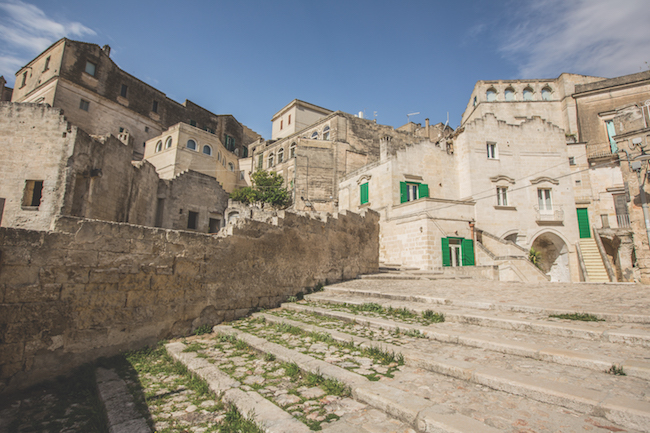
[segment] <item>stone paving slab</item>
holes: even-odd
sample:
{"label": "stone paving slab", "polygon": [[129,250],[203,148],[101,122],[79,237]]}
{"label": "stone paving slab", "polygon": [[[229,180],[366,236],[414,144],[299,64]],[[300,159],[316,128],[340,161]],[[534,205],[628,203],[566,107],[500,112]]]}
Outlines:
{"label": "stone paving slab", "polygon": [[546,283],[532,283],[504,282],[484,280],[389,280],[391,281],[358,279],[327,286],[326,291],[350,291],[374,293],[378,296],[392,294],[396,296],[401,295],[405,301],[411,296],[429,297],[432,303],[438,303],[476,308],[504,310],[519,309],[530,311],[539,311],[543,309],[548,311],[585,312],[614,315],[621,320],[650,322],[650,286],[635,284]]}
{"label": "stone paving slab", "polygon": [[151,433],[151,430],[144,419],[135,408],[135,404],[131,395],[128,390],[124,381],[119,377],[115,371],[103,368],[96,368],[96,377],[99,396],[105,406],[108,422],[109,433]]}

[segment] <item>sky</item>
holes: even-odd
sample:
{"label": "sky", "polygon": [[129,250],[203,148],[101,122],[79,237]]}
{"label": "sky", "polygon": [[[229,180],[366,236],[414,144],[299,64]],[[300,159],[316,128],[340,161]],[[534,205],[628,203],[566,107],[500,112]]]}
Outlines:
{"label": "sky", "polygon": [[0,0],[0,73],[13,87],[16,71],[61,37],[111,46],[111,57],[119,67],[182,103],[186,98],[217,114],[230,114],[265,138],[271,137],[271,116],[295,98],[330,109],[376,118],[378,123],[399,127],[409,120],[423,124],[427,117],[432,123],[447,122],[456,129],[477,80],[554,78],[565,72],[610,78],[650,69],[650,2],[646,0],[459,0],[442,2],[438,0],[400,1],[370,0],[291,1],[213,0],[130,0],[97,1],[93,0]]}

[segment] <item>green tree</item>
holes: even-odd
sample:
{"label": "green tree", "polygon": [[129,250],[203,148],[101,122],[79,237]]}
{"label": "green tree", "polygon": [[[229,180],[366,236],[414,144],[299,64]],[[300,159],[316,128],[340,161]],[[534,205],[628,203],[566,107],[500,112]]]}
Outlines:
{"label": "green tree", "polygon": [[280,174],[263,170],[258,170],[251,174],[252,187],[246,187],[235,190],[230,195],[230,199],[246,203],[269,203],[276,207],[283,208],[288,206],[291,202],[291,196],[288,190],[283,186],[284,180]]}

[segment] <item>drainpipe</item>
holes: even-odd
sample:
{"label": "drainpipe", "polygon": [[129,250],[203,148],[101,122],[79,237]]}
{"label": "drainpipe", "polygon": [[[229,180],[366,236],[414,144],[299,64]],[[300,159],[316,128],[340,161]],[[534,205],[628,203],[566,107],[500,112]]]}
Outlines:
{"label": "drainpipe", "polygon": [[645,172],[644,174],[643,183],[642,181],[640,172],[642,168],[642,162],[650,159],[650,155],[643,154],[635,158],[631,163],[629,153],[623,149],[619,149],[626,153],[629,167],[632,170],[636,172],[639,185],[639,190],[641,199],[647,238],[650,247],[650,216],[648,210],[648,206],[645,197],[645,192],[643,187],[645,180]]}

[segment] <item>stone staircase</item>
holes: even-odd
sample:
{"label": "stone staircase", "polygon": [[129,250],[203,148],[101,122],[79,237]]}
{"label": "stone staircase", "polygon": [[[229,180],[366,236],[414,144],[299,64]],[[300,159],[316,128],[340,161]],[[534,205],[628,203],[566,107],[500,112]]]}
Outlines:
{"label": "stone staircase", "polygon": [[[650,432],[650,296],[643,286],[546,283],[537,284],[436,278],[436,274],[414,278],[414,272],[393,272],[325,287],[324,291],[308,295],[304,301],[284,304],[281,309],[268,311],[213,329],[222,337],[202,336],[202,349],[192,349],[179,341],[168,345],[168,351],[190,369],[207,380],[213,390],[254,417],[267,431],[288,432],[310,430],[295,418],[305,415],[299,405],[312,407],[311,415],[325,432],[614,432]],[[278,377],[277,362],[292,363],[306,375],[311,374],[336,381],[350,390],[347,397],[329,396],[315,388],[283,391],[281,385],[267,383],[270,377]],[[232,351],[213,342],[233,336],[260,356],[249,366],[241,361],[228,364]],[[596,321],[580,321],[548,317],[552,315],[579,313]],[[309,394],[321,396],[311,400]]]}
{"label": "stone staircase", "polygon": [[589,282],[608,282],[610,281],[596,242],[593,238],[582,238],[579,242],[580,248],[585,266],[587,274],[589,278]]}

